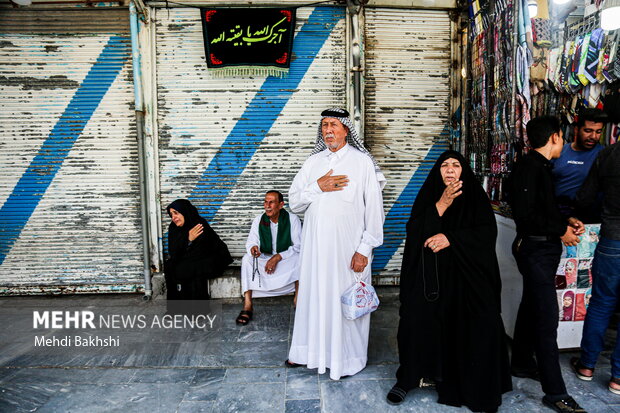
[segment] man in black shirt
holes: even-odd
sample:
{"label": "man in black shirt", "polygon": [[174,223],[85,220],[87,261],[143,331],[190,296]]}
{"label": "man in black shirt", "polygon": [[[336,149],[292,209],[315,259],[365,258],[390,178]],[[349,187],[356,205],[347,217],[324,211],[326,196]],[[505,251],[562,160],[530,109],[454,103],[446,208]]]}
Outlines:
{"label": "man in black shirt", "polygon": [[545,395],[542,400],[544,404],[559,412],[585,412],[568,393],[561,374],[557,341],[559,313],[554,279],[561,255],[563,245],[576,245],[579,241],[578,235],[584,232],[583,223],[575,218],[563,219],[555,200],[551,160],[560,157],[563,141],[559,121],[553,117],[540,117],[531,120],[527,125],[527,134],[533,149],[516,163],[510,177],[510,202],[517,229],[517,236],[513,244],[513,254],[523,278],[523,294],[516,321],[512,352],[512,372],[514,376],[532,378],[540,381]]}

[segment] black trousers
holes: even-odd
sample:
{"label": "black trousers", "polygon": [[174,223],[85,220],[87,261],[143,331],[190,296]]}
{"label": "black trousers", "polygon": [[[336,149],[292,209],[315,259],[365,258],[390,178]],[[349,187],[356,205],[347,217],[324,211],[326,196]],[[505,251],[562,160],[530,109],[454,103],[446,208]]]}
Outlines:
{"label": "black trousers", "polygon": [[535,241],[517,238],[513,244],[513,254],[523,278],[523,293],[517,316],[513,341],[512,354],[512,369],[529,370],[538,369],[543,392],[547,395],[554,396],[566,395],[566,388],[561,373],[559,362],[559,352],[557,344],[557,331],[559,319],[559,310],[554,279],[561,255],[562,248],[560,239],[549,241]]}

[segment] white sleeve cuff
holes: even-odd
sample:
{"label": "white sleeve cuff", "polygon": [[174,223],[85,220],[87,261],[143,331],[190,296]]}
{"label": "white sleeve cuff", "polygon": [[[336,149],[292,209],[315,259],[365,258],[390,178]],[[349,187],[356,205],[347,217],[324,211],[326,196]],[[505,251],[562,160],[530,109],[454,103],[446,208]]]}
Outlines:
{"label": "white sleeve cuff", "polygon": [[361,243],[358,247],[356,251],[357,252],[363,255],[369,259],[373,249],[373,247],[365,243]]}

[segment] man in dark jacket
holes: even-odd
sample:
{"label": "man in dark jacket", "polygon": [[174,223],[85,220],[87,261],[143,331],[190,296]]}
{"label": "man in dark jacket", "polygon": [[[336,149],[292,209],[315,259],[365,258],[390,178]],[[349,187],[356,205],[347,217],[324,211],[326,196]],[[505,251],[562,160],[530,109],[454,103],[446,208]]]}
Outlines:
{"label": "man in dark jacket", "polygon": [[[578,206],[586,208],[596,201],[599,193],[603,194],[602,222],[599,241],[595,253],[592,268],[593,288],[586,315],[581,345],[581,358],[571,360],[571,365],[578,378],[591,382],[598,356],[603,348],[605,332],[620,297],[620,144],[616,143],[601,151],[595,161],[583,185],[577,195]],[[617,339],[614,351],[611,358],[611,378],[607,388],[613,393],[620,394],[620,339]]]}

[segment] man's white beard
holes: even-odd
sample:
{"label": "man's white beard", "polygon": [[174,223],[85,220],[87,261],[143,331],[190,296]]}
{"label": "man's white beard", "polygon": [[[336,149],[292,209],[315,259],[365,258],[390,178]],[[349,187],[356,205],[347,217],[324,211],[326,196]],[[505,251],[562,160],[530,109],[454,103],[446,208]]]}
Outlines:
{"label": "man's white beard", "polygon": [[325,137],[324,141],[328,149],[334,149],[338,148],[338,143],[335,141],[331,142],[333,143],[328,143],[325,139],[330,138],[335,139],[335,135],[331,134],[325,135]]}

